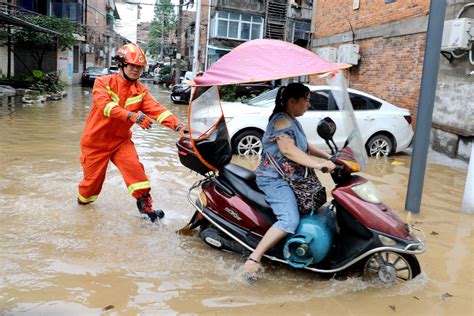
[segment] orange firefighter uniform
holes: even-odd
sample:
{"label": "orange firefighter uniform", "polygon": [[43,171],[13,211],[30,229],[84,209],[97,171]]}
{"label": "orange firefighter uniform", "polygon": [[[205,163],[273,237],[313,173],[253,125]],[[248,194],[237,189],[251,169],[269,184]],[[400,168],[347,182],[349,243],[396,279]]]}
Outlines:
{"label": "orange firefighter uniform", "polygon": [[176,129],[181,123],[169,110],[156,101],[144,85],[137,81],[132,82],[125,79],[119,74],[115,74],[96,78],[93,90],[93,104],[83,132],[80,144],[82,153],[80,159],[83,169],[83,179],[80,183],[78,200],[83,203],[88,203],[96,200],[101,190],[105,178],[108,162],[112,161],[122,174],[129,192],[136,198],[148,193],[150,189],[150,183],[145,173],[143,165],[139,161],[137,153],[131,138],[132,133],[130,129],[134,123],[127,119],[131,112],[142,112],[166,127]]}

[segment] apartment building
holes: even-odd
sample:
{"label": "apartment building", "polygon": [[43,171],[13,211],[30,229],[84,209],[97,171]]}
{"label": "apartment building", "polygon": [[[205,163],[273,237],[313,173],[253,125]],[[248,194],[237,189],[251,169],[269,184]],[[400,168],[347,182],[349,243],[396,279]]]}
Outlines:
{"label": "apartment building", "polygon": [[264,38],[284,40],[306,47],[309,41],[313,11],[313,0],[307,0],[230,0],[201,0],[201,9],[200,52],[200,69],[206,69],[214,62],[238,45],[249,40]]}

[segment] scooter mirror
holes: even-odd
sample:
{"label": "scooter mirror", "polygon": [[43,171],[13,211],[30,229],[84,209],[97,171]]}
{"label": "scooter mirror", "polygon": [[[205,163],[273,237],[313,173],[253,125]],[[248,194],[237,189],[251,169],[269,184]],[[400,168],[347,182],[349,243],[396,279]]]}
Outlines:
{"label": "scooter mirror", "polygon": [[317,131],[318,135],[326,141],[331,140],[336,131],[336,125],[334,121],[330,118],[328,117],[324,117],[326,118],[321,119],[319,123],[318,122]]}

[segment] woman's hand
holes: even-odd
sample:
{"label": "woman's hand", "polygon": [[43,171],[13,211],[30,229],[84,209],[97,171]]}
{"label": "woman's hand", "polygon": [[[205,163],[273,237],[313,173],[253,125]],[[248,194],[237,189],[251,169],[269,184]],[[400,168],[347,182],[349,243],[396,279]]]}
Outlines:
{"label": "woman's hand", "polygon": [[[320,164],[320,167],[318,169],[322,170],[321,171],[330,173],[333,172],[336,167],[336,166],[332,161],[328,160]],[[324,170],[326,171],[323,171]]]}

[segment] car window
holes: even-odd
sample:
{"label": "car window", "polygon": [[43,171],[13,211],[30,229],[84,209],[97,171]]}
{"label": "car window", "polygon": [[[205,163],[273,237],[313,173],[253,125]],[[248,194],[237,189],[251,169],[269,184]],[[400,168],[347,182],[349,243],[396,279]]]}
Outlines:
{"label": "car window", "polygon": [[100,74],[107,74],[108,71],[107,68],[99,67],[88,67],[86,70],[86,72]]}
{"label": "car window", "polygon": [[352,104],[354,110],[376,110],[380,108],[381,107],[381,103],[377,101],[367,97],[353,93],[349,93],[350,100]]}
{"label": "car window", "polygon": [[268,101],[275,100],[278,90],[278,88],[265,92],[254,98],[253,98],[247,102],[248,105],[257,106],[262,102],[264,101]]}
{"label": "car window", "polygon": [[311,91],[310,94],[310,106],[309,110],[318,111],[337,111],[338,109],[333,95],[330,90],[321,90],[317,91]]}

